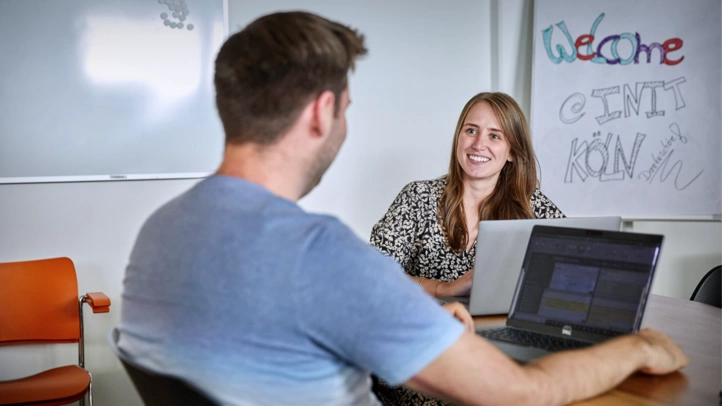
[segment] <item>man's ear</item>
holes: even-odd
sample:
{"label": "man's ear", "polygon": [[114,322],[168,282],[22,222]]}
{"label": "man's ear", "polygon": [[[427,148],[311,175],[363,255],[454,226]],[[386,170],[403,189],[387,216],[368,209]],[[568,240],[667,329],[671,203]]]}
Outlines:
{"label": "man's ear", "polygon": [[314,135],[324,136],[330,132],[334,120],[335,100],[335,96],[333,92],[327,90],[321,93],[313,102],[313,111],[312,130]]}

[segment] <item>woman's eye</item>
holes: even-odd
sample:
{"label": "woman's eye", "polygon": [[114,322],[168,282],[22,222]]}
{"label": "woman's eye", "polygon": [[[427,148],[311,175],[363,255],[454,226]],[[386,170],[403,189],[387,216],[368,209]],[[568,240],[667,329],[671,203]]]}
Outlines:
{"label": "woman's eye", "polygon": [[471,128],[469,128],[466,130],[467,134],[474,135],[477,133],[475,129]]}
{"label": "woman's eye", "polygon": [[491,134],[491,137],[494,139],[500,139],[500,136],[496,134]]}

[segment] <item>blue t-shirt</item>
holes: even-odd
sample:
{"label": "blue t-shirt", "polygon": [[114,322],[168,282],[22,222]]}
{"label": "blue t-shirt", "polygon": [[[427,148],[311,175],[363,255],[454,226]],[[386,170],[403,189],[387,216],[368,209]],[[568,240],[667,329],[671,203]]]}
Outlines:
{"label": "blue t-shirt", "polygon": [[134,247],[124,281],[119,347],[145,368],[178,376],[200,387],[226,405],[377,405],[377,400],[370,391],[369,372],[392,384],[401,384],[414,376],[451,346],[463,333],[463,326],[406,276],[397,262],[381,254],[354,235],[352,231],[334,217],[306,213],[297,204],[277,196],[261,186],[234,177],[211,176],[158,210],[144,224]]}

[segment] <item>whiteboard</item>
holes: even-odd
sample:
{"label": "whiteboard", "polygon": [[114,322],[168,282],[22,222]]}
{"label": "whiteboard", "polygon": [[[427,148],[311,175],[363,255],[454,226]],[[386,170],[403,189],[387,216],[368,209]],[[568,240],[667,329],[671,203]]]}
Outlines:
{"label": "whiteboard", "polygon": [[0,157],[0,183],[176,178],[203,176],[217,167],[222,156],[223,132],[215,110],[212,78],[214,58],[227,33],[227,2],[222,0],[114,0],[0,0]]}
{"label": "whiteboard", "polygon": [[531,123],[535,146],[540,165],[542,190],[568,215],[618,215],[643,218],[706,215],[719,215],[721,211],[720,159],[722,155],[720,118],[722,13],[719,0],[701,0],[685,2],[675,0],[595,1],[536,0],[534,23],[533,78]]}

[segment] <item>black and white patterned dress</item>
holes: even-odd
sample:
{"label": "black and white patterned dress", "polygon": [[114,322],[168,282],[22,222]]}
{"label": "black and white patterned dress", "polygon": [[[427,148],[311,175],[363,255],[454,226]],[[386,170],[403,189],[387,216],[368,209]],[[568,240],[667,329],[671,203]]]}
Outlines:
{"label": "black and white patterned dress", "polygon": [[[453,281],[474,267],[476,248],[476,240],[470,250],[459,253],[453,251],[449,246],[438,217],[438,208],[441,195],[446,185],[446,175],[437,179],[411,182],[403,188],[381,220],[374,225],[369,242],[383,253],[396,259],[403,267],[406,273],[412,276],[444,281]],[[395,405],[444,405],[445,403],[401,386],[391,387],[380,381],[374,385],[374,391],[381,402],[386,406]],[[537,188],[531,198],[530,203],[536,218],[564,218],[564,214]]]}

